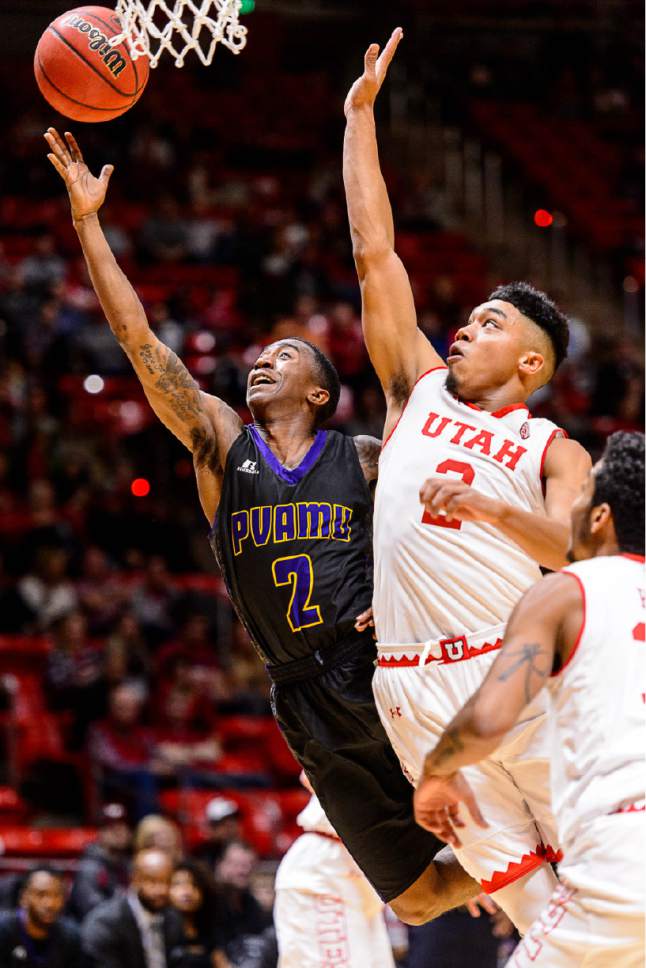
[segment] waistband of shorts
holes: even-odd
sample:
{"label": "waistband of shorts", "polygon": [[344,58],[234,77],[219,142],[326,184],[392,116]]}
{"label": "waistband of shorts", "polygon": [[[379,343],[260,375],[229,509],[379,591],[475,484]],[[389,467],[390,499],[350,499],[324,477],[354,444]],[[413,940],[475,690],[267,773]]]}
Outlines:
{"label": "waistband of shorts", "polygon": [[337,665],[348,656],[365,648],[367,642],[371,642],[369,632],[355,633],[326,649],[320,649],[305,657],[274,665],[267,664],[265,668],[274,683],[283,685],[306,680],[321,675]]}
{"label": "waistband of shorts", "polygon": [[417,667],[434,663],[442,665],[462,662],[500,649],[502,645],[506,626],[502,624],[474,633],[470,633],[413,644],[399,644],[377,643],[377,666],[381,668],[396,668]]}
{"label": "waistband of shorts", "polygon": [[646,799],[643,798],[623,805],[612,811],[610,815],[637,813],[640,813],[646,811]]}

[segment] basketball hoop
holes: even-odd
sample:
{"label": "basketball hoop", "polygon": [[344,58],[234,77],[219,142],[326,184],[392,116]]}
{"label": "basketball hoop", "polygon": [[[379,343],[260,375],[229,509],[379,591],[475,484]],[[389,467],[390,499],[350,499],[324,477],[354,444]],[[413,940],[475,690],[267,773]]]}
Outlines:
{"label": "basketball hoop", "polygon": [[194,50],[203,65],[210,66],[218,43],[222,44],[237,55],[244,47],[247,39],[247,28],[239,23],[239,14],[252,11],[254,4],[249,0],[117,0],[115,13],[121,19],[122,33],[110,41],[113,45],[126,40],[133,60],[146,55],[152,68],[156,67],[162,54],[166,51],[174,58],[176,67],[182,67],[187,54]]}

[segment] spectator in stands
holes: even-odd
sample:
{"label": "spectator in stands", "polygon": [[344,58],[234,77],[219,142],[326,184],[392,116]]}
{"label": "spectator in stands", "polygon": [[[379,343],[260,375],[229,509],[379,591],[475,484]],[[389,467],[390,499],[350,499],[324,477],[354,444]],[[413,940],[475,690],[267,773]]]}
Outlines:
{"label": "spectator in stands", "polygon": [[215,885],[208,870],[199,863],[191,860],[185,860],[176,865],[171,881],[170,892],[170,904],[180,914],[182,921],[182,937],[171,952],[168,963],[168,968],[212,968],[214,953],[217,947],[217,940],[214,933],[215,899]]}
{"label": "spectator in stands", "polygon": [[45,291],[53,284],[63,278],[66,268],[64,260],[56,251],[54,238],[48,234],[39,234],[36,239],[33,253],[24,260],[22,267],[25,283],[36,290]]}
{"label": "spectator in stands", "polygon": [[159,555],[152,555],[147,563],[142,583],[135,590],[132,597],[132,609],[148,642],[154,646],[168,638],[174,628],[172,610],[176,597],[166,561]]}
{"label": "spectator in stands", "polygon": [[182,218],[180,208],[176,199],[169,195],[165,195],[160,200],[156,210],[145,222],[142,228],[140,241],[144,252],[152,262],[177,262],[185,260],[188,254],[188,236],[186,224]]}
{"label": "spectator in stands", "polygon": [[154,849],[162,851],[169,855],[174,865],[182,858],[183,852],[182,834],[178,826],[172,821],[160,815],[153,814],[145,817],[138,824],[134,834],[133,844],[135,853],[148,849]]}
{"label": "spectator in stands", "polygon": [[222,797],[215,797],[207,803],[205,811],[205,840],[195,851],[196,856],[208,864],[210,869],[214,870],[221,859],[226,845],[232,841],[240,841],[242,830],[240,808],[235,801]]}
{"label": "spectator in stands", "polygon": [[79,749],[83,745],[89,723],[105,714],[106,704],[106,689],[103,674],[103,652],[101,646],[87,638],[85,616],[75,609],[52,623],[52,641],[53,647],[48,656],[45,680],[48,702],[51,708],[58,711],[67,711],[72,717],[69,735],[69,743],[74,750]]}
{"label": "spectator in stands", "polygon": [[131,612],[125,612],[119,620],[112,634],[107,640],[105,650],[105,672],[108,683],[113,686],[128,680],[139,683],[143,688],[151,673],[151,660],[137,620]]}
{"label": "spectator in stands", "polygon": [[80,922],[99,904],[125,891],[129,883],[130,871],[129,849],[132,841],[132,832],[128,823],[125,808],[120,803],[111,803],[102,806],[99,827],[96,841],[88,846],[82,854],[75,877],[68,905],[69,914]]}
{"label": "spectator in stands", "polygon": [[271,924],[271,916],[264,910],[251,892],[250,886],[257,860],[254,851],[243,841],[235,840],[227,844],[215,869],[216,887],[216,911],[215,926],[218,939],[227,957],[234,963],[239,957],[239,952],[245,948],[248,939],[260,937]]}
{"label": "spectator in stands", "polygon": [[126,682],[113,688],[109,696],[108,717],[92,725],[88,735],[88,751],[93,764],[99,771],[100,786],[104,798],[118,800],[131,806],[132,815],[138,819],[148,814],[157,812],[157,786],[156,775],[168,772],[156,756],[154,739],[150,731],[142,723],[145,696],[139,686]]}
{"label": "spectator in stands", "polygon": [[221,748],[216,735],[216,717],[214,704],[209,694],[208,681],[199,666],[193,665],[187,656],[177,655],[172,663],[172,671],[170,677],[158,685],[155,722],[155,735],[159,756],[164,758],[170,766],[192,773],[213,770],[221,754]]}
{"label": "spectator in stands", "polygon": [[73,586],[67,576],[68,556],[64,549],[59,547],[40,548],[36,555],[35,568],[18,582],[18,592],[24,605],[32,616],[26,625],[26,631],[39,632],[46,630],[55,621],[76,607],[77,597]]}
{"label": "spectator in stands", "polygon": [[77,593],[86,618],[91,635],[104,635],[114,627],[127,602],[127,593],[121,581],[115,576],[113,568],[105,552],[95,545],[91,545],[84,551],[81,574],[76,584]]}
{"label": "spectator in stands", "polygon": [[158,850],[143,850],[134,857],[132,878],[126,895],[116,897],[101,904],[88,915],[82,926],[82,944],[86,968],[169,968],[169,954],[181,938],[181,917],[169,907],[169,892],[173,865],[168,855]]}
{"label": "spectator in stands", "polygon": [[18,910],[0,913],[0,965],[4,968],[81,968],[81,947],[77,928],[61,917],[65,901],[64,887],[60,875],[47,868],[37,866],[27,875],[20,896]]}

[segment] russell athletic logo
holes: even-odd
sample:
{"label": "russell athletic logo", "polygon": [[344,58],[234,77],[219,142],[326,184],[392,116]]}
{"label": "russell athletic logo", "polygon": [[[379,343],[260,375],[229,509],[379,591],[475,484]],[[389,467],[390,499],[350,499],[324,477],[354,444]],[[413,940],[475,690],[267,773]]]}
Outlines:
{"label": "russell athletic logo", "polygon": [[259,474],[260,472],[258,471],[256,466],[257,462],[246,459],[242,465],[238,466],[237,471],[252,474]]}
{"label": "russell athletic logo", "polygon": [[114,77],[118,77],[126,65],[126,60],[117,50],[112,48],[109,39],[99,30],[90,23],[77,15],[72,15],[63,22],[63,26],[70,26],[87,36],[88,44],[90,50],[96,51]]}

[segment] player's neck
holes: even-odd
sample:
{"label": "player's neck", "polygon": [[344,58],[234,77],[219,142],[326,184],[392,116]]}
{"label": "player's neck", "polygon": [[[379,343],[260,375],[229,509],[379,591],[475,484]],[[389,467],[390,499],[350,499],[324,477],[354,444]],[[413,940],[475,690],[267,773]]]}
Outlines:
{"label": "player's neck", "polygon": [[464,396],[458,393],[458,398],[490,413],[494,413],[504,408],[524,404],[526,399],[526,394],[517,385],[505,385],[501,387],[486,388]]}
{"label": "player's neck", "polygon": [[282,465],[288,468],[297,467],[311,446],[316,436],[316,428],[312,426],[310,415],[300,414],[285,415],[273,418],[265,417],[255,420],[255,425],[270,449]]}

